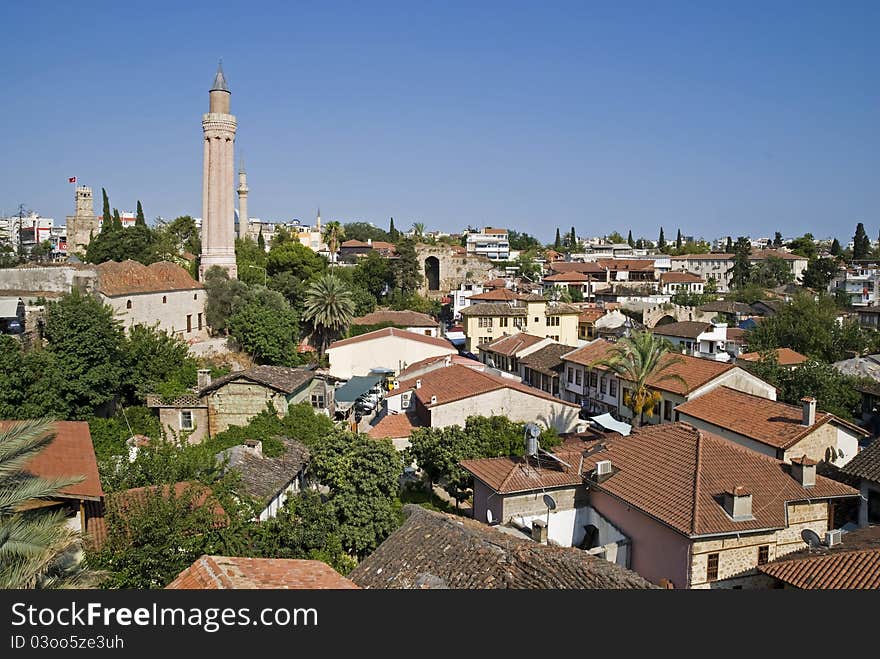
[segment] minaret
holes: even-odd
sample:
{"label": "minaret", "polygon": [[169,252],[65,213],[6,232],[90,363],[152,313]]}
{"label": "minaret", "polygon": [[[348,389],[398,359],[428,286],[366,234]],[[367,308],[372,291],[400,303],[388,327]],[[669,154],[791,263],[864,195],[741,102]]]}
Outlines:
{"label": "minaret", "polygon": [[238,237],[242,239],[246,237],[249,227],[249,219],[247,207],[248,190],[247,181],[247,175],[244,166],[243,158],[241,158],[239,172],[239,185],[237,191],[239,202],[239,235]]}
{"label": "minaret", "polygon": [[204,152],[203,181],[203,205],[201,235],[202,250],[199,274],[200,281],[204,279],[204,273],[211,267],[216,265],[225,269],[231,278],[237,278],[234,238],[234,160],[233,147],[237,123],[235,117],[230,112],[230,94],[222,69],[219,65],[209,96],[210,100],[209,112],[203,116]]}
{"label": "minaret", "polygon": [[316,225],[316,229],[319,234],[321,231],[321,219],[320,208],[317,209]]}

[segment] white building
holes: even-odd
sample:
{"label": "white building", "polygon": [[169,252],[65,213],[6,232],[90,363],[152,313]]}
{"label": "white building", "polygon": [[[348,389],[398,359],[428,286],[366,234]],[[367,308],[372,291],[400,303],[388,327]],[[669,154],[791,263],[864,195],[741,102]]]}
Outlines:
{"label": "white building", "polygon": [[727,344],[727,331],[728,327],[726,323],[710,323],[691,321],[683,321],[656,326],[652,331],[655,335],[660,336],[671,342],[674,346],[684,354],[711,360],[723,362],[730,361],[730,355],[726,352]]}
{"label": "white building", "polygon": [[453,320],[457,321],[461,319],[461,311],[471,305],[470,298],[473,295],[477,295],[483,293],[485,289],[481,284],[466,282],[460,284],[459,289],[452,291],[452,296],[453,300],[452,304]]}
{"label": "white building", "polygon": [[446,355],[458,355],[458,350],[447,340],[415,333],[402,329],[389,327],[332,343],[327,350],[330,367],[330,377],[346,380],[356,376],[367,376],[376,368],[392,369],[394,373],[398,373],[410,365],[428,358]]}
{"label": "white building", "polygon": [[492,260],[496,260],[505,261],[510,259],[510,248],[507,229],[485,227],[478,233],[468,233],[466,243],[466,251],[468,255],[475,255],[484,256]]}

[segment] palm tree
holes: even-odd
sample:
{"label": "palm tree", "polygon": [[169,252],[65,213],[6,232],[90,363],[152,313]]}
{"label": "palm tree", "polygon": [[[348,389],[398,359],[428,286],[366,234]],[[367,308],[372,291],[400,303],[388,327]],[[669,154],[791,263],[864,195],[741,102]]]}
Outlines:
{"label": "palm tree", "polygon": [[412,229],[414,234],[414,236],[417,240],[422,238],[424,234],[425,228],[425,224],[421,222],[417,222],[412,225]]}
{"label": "palm tree", "polygon": [[24,467],[55,438],[51,430],[51,420],[39,419],[13,423],[0,432],[0,588],[51,588],[66,587],[79,584],[87,574],[74,556],[80,541],[79,534],[68,527],[65,512],[32,506],[36,501],[54,499],[62,489],[83,480],[83,476],[67,478],[48,479],[35,476]]}
{"label": "palm tree", "polygon": [[632,390],[626,393],[623,401],[634,413],[633,425],[640,426],[644,421],[644,416],[652,417],[655,406],[663,398],[659,392],[648,385],[649,379],[656,384],[666,381],[677,381],[685,384],[684,380],[679,374],[665,372],[673,366],[684,361],[681,357],[671,357],[671,344],[647,331],[633,333],[631,336],[621,338],[611,349],[609,355],[592,363],[591,366],[601,366],[610,370],[622,380],[628,381],[633,384]]}
{"label": "palm tree", "polygon": [[312,324],[315,333],[319,338],[319,356],[323,355],[330,338],[341,333],[351,322],[354,316],[355,306],[351,290],[341,279],[332,275],[324,275],[311,284],[306,291],[305,307],[303,317]]}
{"label": "palm tree", "polygon": [[324,227],[322,237],[324,241],[328,246],[331,258],[331,263],[336,263],[336,254],[339,246],[345,237],[345,231],[343,226],[337,221],[330,221]]}

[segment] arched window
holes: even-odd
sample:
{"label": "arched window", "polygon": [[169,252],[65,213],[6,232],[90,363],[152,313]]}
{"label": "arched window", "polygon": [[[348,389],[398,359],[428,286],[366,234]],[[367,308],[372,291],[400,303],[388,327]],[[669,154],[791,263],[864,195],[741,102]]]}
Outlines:
{"label": "arched window", "polygon": [[131,309],[132,307],[132,302],[131,300],[127,300],[126,305],[126,309]]}
{"label": "arched window", "polygon": [[163,304],[167,303],[167,296],[163,296],[162,301]]}

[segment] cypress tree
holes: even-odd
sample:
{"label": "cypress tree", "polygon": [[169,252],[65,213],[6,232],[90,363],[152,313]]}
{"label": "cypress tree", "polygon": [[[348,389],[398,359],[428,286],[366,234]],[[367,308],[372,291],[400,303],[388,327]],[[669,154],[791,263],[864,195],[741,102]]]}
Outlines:
{"label": "cypress tree", "polygon": [[853,240],[854,245],[853,250],[853,259],[863,259],[868,256],[870,249],[870,241],[865,231],[863,223],[858,222]]}
{"label": "cypress tree", "polygon": [[628,243],[630,247],[635,247],[635,242],[633,239],[631,228],[628,233],[627,242]]}
{"label": "cypress tree", "polygon": [[733,252],[733,244],[732,239],[729,235],[727,238],[725,249],[725,253],[729,254]]}
{"label": "cypress tree", "polygon": [[138,226],[146,226],[145,218],[140,200],[137,201],[136,224]]}
{"label": "cypress tree", "polygon": [[558,227],[557,226],[554,244],[554,249],[558,251],[559,250],[561,246],[561,242],[560,231]]}
{"label": "cypress tree", "polygon": [[663,229],[661,226],[660,230],[658,242],[658,247],[660,250],[664,250],[666,246],[666,242]]}
{"label": "cypress tree", "polygon": [[265,241],[262,230],[262,226],[261,224],[260,229],[258,234],[257,243],[258,245],[261,250],[265,251]]}
{"label": "cypress tree", "polygon": [[102,231],[107,229],[112,230],[112,217],[110,209],[109,199],[105,189],[102,187],[103,206],[102,215]]}
{"label": "cypress tree", "polygon": [[122,230],[122,223],[118,209],[113,208],[113,215],[112,222],[114,230]]}
{"label": "cypress tree", "polygon": [[831,254],[835,256],[839,256],[842,251],[841,246],[837,238],[834,238],[832,242],[829,250]]}
{"label": "cypress tree", "polygon": [[575,229],[574,227],[571,227],[570,234],[570,245],[573,250],[577,245],[577,241]]}
{"label": "cypress tree", "polygon": [[779,248],[783,246],[783,241],[781,232],[776,231],[774,236],[773,243],[772,243],[775,248]]}
{"label": "cypress tree", "polygon": [[682,245],[682,237],[680,229],[679,228],[677,232],[676,243],[676,249],[681,249]]}
{"label": "cypress tree", "polygon": [[397,238],[397,230],[395,229],[393,217],[390,218],[389,235],[392,241],[393,240]]}

